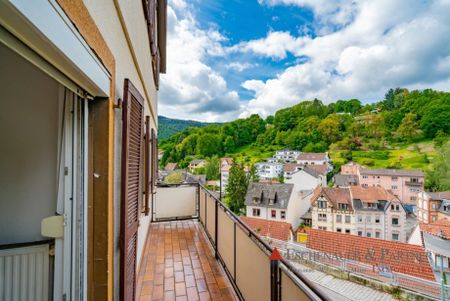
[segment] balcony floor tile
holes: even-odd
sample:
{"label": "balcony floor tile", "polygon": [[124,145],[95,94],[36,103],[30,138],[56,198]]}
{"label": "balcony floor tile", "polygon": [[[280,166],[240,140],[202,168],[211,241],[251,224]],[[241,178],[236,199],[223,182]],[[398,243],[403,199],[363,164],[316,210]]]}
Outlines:
{"label": "balcony floor tile", "polygon": [[230,283],[220,264],[215,260],[214,253],[201,226],[196,220],[157,223],[151,224],[142,262],[139,271],[137,289],[137,295],[141,300],[238,300]]}

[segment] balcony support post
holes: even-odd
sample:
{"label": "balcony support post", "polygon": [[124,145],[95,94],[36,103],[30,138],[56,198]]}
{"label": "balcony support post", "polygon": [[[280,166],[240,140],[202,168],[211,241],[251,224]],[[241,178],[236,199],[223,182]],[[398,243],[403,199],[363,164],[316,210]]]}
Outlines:
{"label": "balcony support post", "polygon": [[219,203],[216,199],[215,202],[215,257],[217,261],[219,259],[218,248],[218,217]]}
{"label": "balcony support post", "polygon": [[270,272],[271,270],[271,301],[278,301],[282,298],[280,298],[281,294],[281,290],[280,281],[281,281],[279,264],[282,259],[281,255],[280,254],[276,248],[275,248],[272,253],[270,257],[271,267]]}

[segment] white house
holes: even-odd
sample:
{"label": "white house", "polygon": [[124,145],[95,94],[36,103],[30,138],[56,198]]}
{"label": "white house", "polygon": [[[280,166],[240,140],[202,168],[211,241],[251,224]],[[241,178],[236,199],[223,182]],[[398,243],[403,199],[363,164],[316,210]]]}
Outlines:
{"label": "white house", "polygon": [[327,153],[307,153],[303,152],[298,156],[296,161],[298,164],[309,165],[325,165],[327,166],[327,170],[330,171],[332,170],[331,160]]}
{"label": "white house", "polygon": [[[305,190],[314,190],[318,185],[326,187],[327,181],[326,173],[321,172],[309,166],[299,165],[295,164],[284,164],[284,174],[285,182],[294,184],[296,187],[296,191]],[[297,165],[293,167],[292,165]]]}
{"label": "white house", "polygon": [[297,158],[300,154],[302,152],[295,150],[291,150],[286,148],[284,149],[277,151],[273,157],[275,159],[279,162],[286,162],[284,163],[291,162],[296,162]]}
{"label": "white house", "polygon": [[233,161],[231,158],[225,157],[220,159],[220,168],[222,185],[221,187],[222,193],[224,193],[228,184],[229,171],[233,163]]}
{"label": "white house", "polygon": [[285,184],[275,183],[271,184],[261,183],[250,183],[245,200],[246,208],[246,213],[248,217],[258,218],[273,221],[277,221],[290,223],[293,229],[299,226],[300,216],[304,214],[310,206],[308,198],[302,198],[301,194],[294,191],[294,184]]}
{"label": "white house", "polygon": [[273,179],[278,178],[283,175],[283,164],[279,163],[260,162],[262,163],[259,163],[255,164],[255,166],[257,170],[258,177],[263,180],[269,180]]}

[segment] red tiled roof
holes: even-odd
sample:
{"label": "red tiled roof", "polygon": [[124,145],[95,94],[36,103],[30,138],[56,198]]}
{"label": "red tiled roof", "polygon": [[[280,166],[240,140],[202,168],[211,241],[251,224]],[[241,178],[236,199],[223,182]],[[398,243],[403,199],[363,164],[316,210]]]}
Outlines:
{"label": "red tiled roof", "polygon": [[298,160],[325,160],[326,158],[326,153],[302,153],[298,156]]}
{"label": "red tiled roof", "polygon": [[450,238],[450,221],[445,219],[442,219],[437,221],[430,224],[427,224],[421,223],[420,226],[421,231],[428,233],[435,236],[438,236],[444,239],[449,240]]}
{"label": "red tiled roof", "polygon": [[361,187],[363,186],[350,186],[350,188],[352,199],[358,199],[364,202],[376,202],[380,200],[384,200],[389,201],[397,199],[394,195],[385,189],[379,186]]}
{"label": "red tiled roof", "polygon": [[382,265],[388,265],[392,271],[409,275],[433,281],[436,281],[423,246],[421,246],[404,243],[364,237],[313,229],[307,229],[308,236],[307,247],[313,249],[343,257],[375,266]]}
{"label": "red tiled roof", "polygon": [[313,192],[313,194],[311,198],[311,204],[314,204],[319,196],[322,195],[336,208],[337,206],[338,208],[337,204],[348,204],[349,211],[350,210],[354,209],[353,208],[351,200],[350,192],[348,188],[334,188],[324,187],[318,186]]}
{"label": "red tiled roof", "polygon": [[290,236],[292,226],[289,223],[276,221],[271,221],[262,219],[243,216],[239,218],[252,229],[261,236],[265,236],[284,241],[288,241]]}
{"label": "red tiled roof", "polygon": [[291,172],[296,171],[298,167],[303,167],[303,165],[302,164],[292,163],[287,163],[283,165],[284,172]]}

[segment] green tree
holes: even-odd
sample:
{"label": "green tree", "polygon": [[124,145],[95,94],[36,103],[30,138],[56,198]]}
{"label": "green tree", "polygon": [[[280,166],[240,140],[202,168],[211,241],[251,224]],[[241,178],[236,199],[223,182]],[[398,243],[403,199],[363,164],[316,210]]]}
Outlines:
{"label": "green tree", "polygon": [[218,180],[220,176],[220,162],[218,157],[216,156],[214,156],[210,158],[205,167],[206,179],[209,180]]}
{"label": "green tree", "polygon": [[435,157],[432,162],[432,168],[427,172],[426,183],[426,188],[432,191],[443,191],[450,190],[450,142],[447,142],[439,149]]}
{"label": "green tree", "polygon": [[333,114],[334,115],[329,115],[328,117],[321,121],[318,127],[318,130],[320,134],[324,137],[324,139],[330,143],[332,143],[338,140],[340,131],[340,120],[338,116]]}
{"label": "green tree", "polygon": [[240,214],[245,206],[245,198],[249,182],[248,178],[244,170],[244,165],[241,163],[234,163],[230,169],[229,174],[228,184],[226,188],[227,199],[227,203],[230,209],[236,214]]}
{"label": "green tree", "polygon": [[425,113],[421,121],[421,127],[424,132],[426,137],[433,138],[440,129],[447,134],[450,134],[450,104],[438,104],[440,105],[435,105],[428,109]]}
{"label": "green tree", "polygon": [[165,177],[165,182],[168,184],[180,184],[182,181],[182,172],[180,171],[176,171],[171,173]]}
{"label": "green tree", "polygon": [[412,141],[418,137],[420,132],[417,128],[417,124],[416,119],[417,118],[416,114],[411,113],[407,113],[403,119],[401,123],[396,132],[399,138],[405,141],[411,142]]}
{"label": "green tree", "polygon": [[197,154],[204,155],[202,156],[209,157],[215,155],[221,155],[222,153],[221,148],[222,150],[221,140],[219,136],[215,134],[213,134],[208,133],[200,136],[199,137],[197,143],[197,151],[196,149]]}
{"label": "green tree", "polygon": [[224,142],[224,152],[227,153],[232,153],[235,149],[236,146],[234,141],[233,137],[229,136],[227,136]]}
{"label": "green tree", "polygon": [[250,167],[248,177],[249,182],[259,182],[259,177],[258,175],[256,166],[253,163]]}

